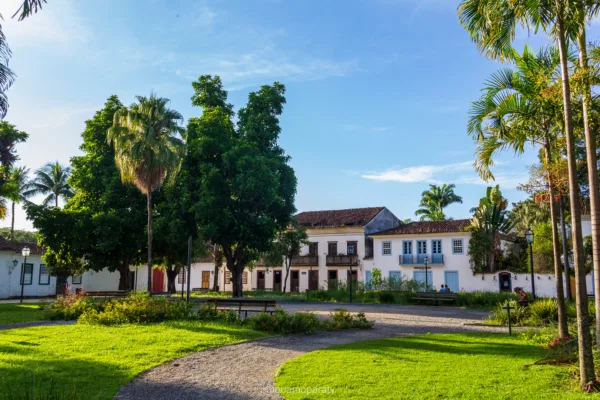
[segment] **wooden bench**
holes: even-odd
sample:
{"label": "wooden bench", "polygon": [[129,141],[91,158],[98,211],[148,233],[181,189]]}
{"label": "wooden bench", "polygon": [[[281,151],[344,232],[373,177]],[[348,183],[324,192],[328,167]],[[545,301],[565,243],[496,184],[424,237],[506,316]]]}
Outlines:
{"label": "wooden bench", "polygon": [[418,292],[411,298],[414,300],[418,300],[420,304],[423,301],[433,301],[437,306],[441,302],[451,303],[456,304],[457,295],[456,293],[448,292]]}
{"label": "wooden bench", "polygon": [[258,313],[263,312],[271,314],[275,311],[276,305],[276,300],[262,299],[232,298],[227,299],[219,298],[207,299],[205,303],[211,304],[218,310],[237,310],[240,316],[243,311],[246,317],[248,316],[248,312],[254,312]]}
{"label": "wooden bench", "polygon": [[192,292],[208,292],[211,290],[208,288],[192,288]]}
{"label": "wooden bench", "polygon": [[87,291],[86,294],[87,296],[98,297],[102,297],[106,298],[109,297],[125,297],[127,296],[129,292],[125,290],[115,290],[111,291]]}

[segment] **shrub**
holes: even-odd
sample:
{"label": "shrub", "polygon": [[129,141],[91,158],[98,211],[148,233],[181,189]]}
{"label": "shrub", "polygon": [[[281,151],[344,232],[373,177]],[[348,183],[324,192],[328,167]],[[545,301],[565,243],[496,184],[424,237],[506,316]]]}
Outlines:
{"label": "shrub", "polygon": [[88,324],[111,325],[127,323],[138,323],[159,322],[167,320],[174,320],[187,319],[192,317],[192,309],[190,304],[180,300],[170,301],[164,297],[151,297],[148,293],[140,292],[131,295],[124,299],[115,299],[104,303],[103,308],[99,310],[94,308],[86,309],[79,319],[80,323]]}
{"label": "shrub", "polygon": [[255,330],[271,333],[292,334],[290,333],[313,333],[322,327],[322,323],[314,313],[287,313],[281,309],[277,309],[274,313],[270,314],[266,313],[260,313],[247,318],[243,320],[243,324]]}
{"label": "shrub", "polygon": [[218,310],[213,306],[207,304],[203,304],[200,308],[197,314],[197,318],[202,321],[216,321],[228,323],[240,323],[241,319],[239,315],[236,311],[232,310]]}
{"label": "shrub", "polygon": [[92,298],[82,294],[73,294],[69,295],[58,295],[56,302],[49,304],[46,309],[50,320],[75,320],[86,311],[93,310],[101,306],[100,302],[97,301]]}
{"label": "shrub", "polygon": [[336,310],[338,311],[330,313],[330,319],[326,322],[329,329],[348,329],[352,328],[367,329],[371,328],[374,324],[374,322],[367,320],[365,314],[362,312],[355,315],[355,316],[348,312],[343,309]]}
{"label": "shrub", "polygon": [[518,296],[514,293],[504,292],[499,293],[495,292],[476,291],[474,292],[461,292],[457,293],[456,305],[459,306],[474,308],[490,308],[494,307],[500,303],[505,303],[506,301],[517,300]]}
{"label": "shrub", "polygon": [[539,299],[529,305],[529,310],[531,317],[531,323],[535,325],[540,325],[558,321],[558,304],[556,299]]}
{"label": "shrub", "polygon": [[381,291],[383,292],[378,292],[378,299],[380,303],[385,304],[389,304],[394,303],[395,299],[394,294],[390,292]]}
{"label": "shrub", "polygon": [[373,291],[368,291],[363,294],[362,298],[362,302],[367,304],[371,304],[375,303],[380,302],[379,297],[379,292]]}
{"label": "shrub", "polygon": [[520,305],[516,302],[511,302],[499,303],[492,311],[490,316],[487,321],[493,324],[498,325],[508,325],[508,317],[506,308],[506,305],[510,303],[513,308],[510,313],[511,319],[511,324],[516,325],[524,325],[526,321],[530,315],[529,309]]}

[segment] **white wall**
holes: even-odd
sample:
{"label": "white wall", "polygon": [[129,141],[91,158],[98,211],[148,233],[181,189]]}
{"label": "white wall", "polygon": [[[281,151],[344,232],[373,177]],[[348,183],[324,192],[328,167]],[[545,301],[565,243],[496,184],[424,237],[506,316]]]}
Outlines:
{"label": "white wall", "polygon": [[[0,253],[0,299],[20,296],[21,290],[21,267],[24,260],[21,254],[4,251]],[[41,256],[32,254],[27,259],[27,264],[33,264],[33,269],[32,284],[23,286],[24,296],[29,297],[40,297],[51,296],[55,294],[56,286],[56,277],[50,277],[50,281],[48,285],[40,285],[40,274]],[[16,259],[18,264],[15,268],[12,261]]]}

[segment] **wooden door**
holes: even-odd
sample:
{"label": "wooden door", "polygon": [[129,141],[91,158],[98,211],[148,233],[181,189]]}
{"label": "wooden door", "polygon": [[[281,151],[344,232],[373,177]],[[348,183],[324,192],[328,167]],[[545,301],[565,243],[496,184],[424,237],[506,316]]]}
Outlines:
{"label": "wooden door", "polygon": [[257,290],[264,290],[265,288],[265,271],[257,271]]}
{"label": "wooden door", "polygon": [[282,287],[282,272],[280,269],[279,271],[275,270],[273,272],[273,291],[281,291]]}
{"label": "wooden door", "polygon": [[297,271],[292,270],[291,273],[291,278],[290,291],[293,292],[299,292],[299,271],[295,270]]}
{"label": "wooden door", "polygon": [[204,289],[209,289],[210,287],[210,271],[202,271],[201,280],[201,288]]}
{"label": "wooden door", "polygon": [[163,293],[164,291],[164,271],[160,269],[156,268],[153,268],[152,273],[152,292],[155,293]]}
{"label": "wooden door", "polygon": [[319,271],[317,270],[312,270],[314,271],[309,271],[309,289],[312,290],[318,290],[319,288]]}

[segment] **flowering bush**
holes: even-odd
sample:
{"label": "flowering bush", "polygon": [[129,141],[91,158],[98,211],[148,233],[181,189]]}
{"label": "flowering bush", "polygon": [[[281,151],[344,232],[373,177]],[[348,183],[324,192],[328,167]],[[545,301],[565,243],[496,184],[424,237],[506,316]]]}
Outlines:
{"label": "flowering bush", "polygon": [[57,296],[57,301],[48,305],[47,310],[50,320],[72,320],[76,319],[86,311],[93,310],[100,306],[100,303],[96,301],[92,298],[80,293],[76,294],[62,295]]}
{"label": "flowering bush", "polygon": [[335,312],[330,313],[330,319],[326,323],[329,329],[351,329],[349,328],[367,329],[371,328],[374,324],[374,322],[368,320],[363,312],[357,313],[355,316],[343,309],[340,309]]}
{"label": "flowering bush", "polygon": [[171,301],[164,297],[151,297],[147,292],[132,294],[124,299],[114,299],[104,303],[102,307],[88,309],[84,311],[79,319],[79,323],[90,324],[110,325],[128,323],[137,323],[158,322],[168,320],[193,319],[192,305],[181,300]]}
{"label": "flowering bush", "polygon": [[257,314],[243,320],[243,324],[254,330],[262,331],[270,333],[279,333],[283,334],[300,333],[312,333],[323,327],[322,323],[316,315],[312,313],[296,313],[290,314],[281,309],[277,309],[274,313],[270,314],[266,313]]}
{"label": "flowering bush", "polygon": [[563,338],[559,337],[556,337],[553,341],[553,342],[548,345],[548,349],[552,349],[550,350],[556,349],[563,346],[568,343],[571,339],[569,336],[567,336]]}

